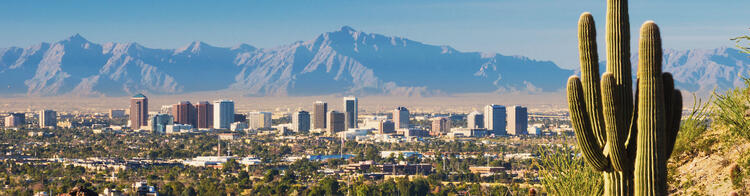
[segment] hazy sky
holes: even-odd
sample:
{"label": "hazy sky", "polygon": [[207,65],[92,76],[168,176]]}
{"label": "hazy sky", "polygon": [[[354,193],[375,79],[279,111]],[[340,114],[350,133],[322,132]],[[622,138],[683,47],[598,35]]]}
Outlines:
{"label": "hazy sky", "polygon": [[[601,41],[603,33],[606,0],[498,0],[494,1],[468,0],[445,1],[439,0],[393,0],[359,1],[344,0],[328,1],[321,0],[287,1],[272,0],[264,1],[168,1],[164,0],[134,1],[38,1],[13,0],[1,2],[0,10],[0,47],[19,46],[26,47],[43,41],[48,42],[60,40],[77,33],[94,42],[137,42],[148,47],[159,48],[177,48],[197,39],[218,46],[232,46],[243,42],[262,48],[272,47],[301,40],[309,40],[321,33],[337,30],[345,24],[364,32],[404,37],[429,44],[448,45],[462,51],[497,52],[508,55],[521,55],[541,60],[551,60],[563,67],[577,67],[576,23],[581,12],[590,11],[595,15]],[[660,25],[665,48],[687,49],[692,48],[713,48],[734,45],[728,39],[750,31],[749,0],[630,0],[630,10],[633,44],[637,39],[637,29],[645,20],[654,20]]]}

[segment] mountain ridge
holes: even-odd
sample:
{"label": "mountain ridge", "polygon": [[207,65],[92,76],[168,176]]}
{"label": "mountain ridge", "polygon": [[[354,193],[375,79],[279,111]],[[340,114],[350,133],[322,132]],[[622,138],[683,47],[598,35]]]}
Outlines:
{"label": "mountain ridge", "polygon": [[[401,37],[362,32],[346,25],[335,31],[323,33],[310,40],[295,42],[270,48],[259,48],[243,43],[230,47],[217,47],[201,41],[194,41],[176,49],[155,49],[146,47],[135,42],[96,44],[77,34],[53,43],[41,43],[26,48],[14,47],[0,49],[0,84],[6,84],[8,88],[0,88],[0,96],[18,95],[23,96],[123,96],[137,93],[162,94],[176,94],[209,91],[235,91],[247,96],[297,96],[338,94],[375,95],[427,96],[464,93],[521,93],[562,92],[566,79],[576,71],[564,69],[549,61],[541,61],[521,56],[507,56],[497,53],[462,52],[446,45],[431,45]],[[737,78],[726,78],[726,73],[745,72],[749,63],[729,54],[732,49],[701,52],[665,52],[665,71],[673,69],[679,87],[684,86],[696,91],[706,89],[709,85],[690,83],[692,78],[708,78],[724,86],[734,84]],[[702,70],[713,67],[717,76],[706,75],[692,69],[684,70],[683,64]],[[723,54],[730,60],[712,61]],[[681,56],[695,57],[684,61]],[[734,62],[736,69],[728,65]]]}

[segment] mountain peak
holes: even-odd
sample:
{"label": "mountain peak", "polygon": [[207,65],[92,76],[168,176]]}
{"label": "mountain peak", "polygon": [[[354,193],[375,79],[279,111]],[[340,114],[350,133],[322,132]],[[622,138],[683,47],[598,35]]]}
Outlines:
{"label": "mountain peak", "polygon": [[347,25],[345,25],[341,27],[339,31],[344,32],[356,32],[356,30],[351,27]]}
{"label": "mountain peak", "polygon": [[78,33],[77,33],[73,35],[64,40],[65,41],[67,41],[77,43],[84,43],[89,41],[86,39]]}
{"label": "mountain peak", "polygon": [[211,46],[201,41],[194,41],[176,50],[175,53],[176,54],[188,51],[192,53],[196,53],[200,52],[202,48],[211,47]]}

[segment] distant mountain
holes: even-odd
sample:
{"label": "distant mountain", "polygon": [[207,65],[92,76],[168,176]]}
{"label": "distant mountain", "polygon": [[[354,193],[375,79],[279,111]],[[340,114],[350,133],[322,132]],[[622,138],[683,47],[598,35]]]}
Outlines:
{"label": "distant mountain", "polygon": [[[265,49],[260,49],[244,44],[228,48],[216,47],[200,42],[194,42],[178,49],[153,49],[144,47],[136,43],[92,43],[78,34],[54,43],[43,43],[26,48],[11,47],[0,50],[0,96],[20,95],[39,96],[69,95],[74,96],[122,96],[142,92],[150,94],[175,94],[195,92],[228,90],[251,96],[294,96],[339,94],[424,96],[463,93],[517,93],[557,92],[562,90],[566,80],[575,71],[563,69],[551,62],[533,60],[525,57],[458,51],[448,46],[429,45],[403,38],[364,33],[345,26],[336,31],[324,33],[311,40]],[[688,87],[683,89],[699,90],[710,84],[694,84],[711,80],[696,81],[692,78],[714,79],[720,87],[738,82],[738,77],[726,74],[746,73],[749,62],[732,49],[721,49],[707,52],[666,52],[667,70],[673,68],[682,70],[695,67],[694,71],[675,72],[678,84]],[[706,69],[718,69],[713,72],[701,71]],[[678,56],[688,56],[686,61]]]}

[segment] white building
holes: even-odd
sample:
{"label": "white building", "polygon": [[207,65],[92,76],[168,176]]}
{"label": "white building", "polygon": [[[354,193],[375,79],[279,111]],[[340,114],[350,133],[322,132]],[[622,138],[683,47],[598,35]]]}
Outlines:
{"label": "white building", "polygon": [[528,110],[526,107],[518,106],[512,106],[507,109],[507,131],[509,135],[525,135],[529,133],[527,133],[528,123]]}
{"label": "white building", "polygon": [[214,121],[213,119],[214,125],[212,126],[216,129],[229,129],[232,122],[234,122],[234,117],[235,111],[234,102],[230,100],[217,100],[213,102],[214,108],[214,115],[213,113]]}
{"label": "white building", "polygon": [[488,130],[488,132],[497,136],[502,135],[507,135],[506,128],[506,110],[505,106],[492,104],[493,105],[487,105],[484,109],[484,124],[485,124],[484,128]]}
{"label": "white building", "polygon": [[250,129],[261,129],[270,128],[272,125],[272,113],[268,112],[250,112],[247,117],[248,121],[248,125]]}
{"label": "white building", "polygon": [[193,131],[193,126],[188,124],[173,124],[169,125],[166,125],[166,133],[169,134],[178,134],[182,133],[191,132]]}
{"label": "white building", "polygon": [[248,124],[244,122],[235,122],[230,125],[230,130],[233,131],[243,131],[249,128]]}

